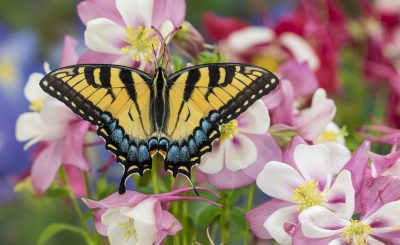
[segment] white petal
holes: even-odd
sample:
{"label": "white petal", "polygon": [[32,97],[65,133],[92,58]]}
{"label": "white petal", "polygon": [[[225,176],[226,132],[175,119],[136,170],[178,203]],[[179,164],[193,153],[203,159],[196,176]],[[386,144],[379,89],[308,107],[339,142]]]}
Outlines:
{"label": "white petal", "polygon": [[84,34],[87,47],[94,51],[99,52],[111,54],[121,54],[120,48],[119,46],[120,44],[126,36],[125,30],[120,26],[114,22],[108,19],[104,18],[99,18],[91,21],[87,23],[87,27]]}
{"label": "white petal", "polygon": [[[341,129],[339,128],[337,124],[332,121],[330,122],[329,122],[324,130],[324,132],[326,131],[330,131],[337,134],[340,133]],[[345,144],[345,140],[344,136],[338,136],[336,139],[338,142],[339,143],[343,145]],[[323,141],[323,139],[319,137],[315,140],[314,139],[314,143],[327,143],[329,142]]]}
{"label": "white petal", "polygon": [[238,130],[241,132],[253,134],[265,134],[270,126],[270,119],[267,107],[265,105],[260,99],[251,106],[237,119],[238,123]]}
{"label": "white petal", "polygon": [[[355,204],[355,191],[352,184],[351,173],[347,170],[343,170],[337,177],[334,183],[329,191],[327,192],[328,204],[326,204],[326,207],[334,211],[346,220],[350,220],[354,212]],[[337,201],[343,199],[343,201]]]}
{"label": "white petal", "polygon": [[330,186],[332,177],[331,174],[329,152],[327,147],[321,144],[316,145],[299,145],[295,148],[294,155],[294,160],[300,172],[307,181],[316,180],[318,181],[319,185],[323,189]]}
{"label": "white petal", "polygon": [[386,244],[375,239],[370,236],[368,236],[367,240],[367,244],[370,245],[384,245]]}
{"label": "white petal", "polygon": [[260,27],[249,27],[233,32],[226,40],[228,47],[238,53],[244,52],[256,45],[265,43],[270,42],[276,37],[274,31],[268,28]]}
{"label": "white petal", "polygon": [[121,211],[123,214],[129,217],[134,219],[134,220],[139,222],[144,223],[151,225],[155,224],[156,221],[155,216],[155,204],[157,200],[153,198],[148,198],[136,205],[134,208],[126,210]]}
{"label": "white petal", "polygon": [[313,49],[306,41],[296,34],[289,32],[287,32],[280,35],[280,40],[283,45],[288,49],[289,49],[299,63],[307,62],[311,69],[314,70],[318,69],[320,66],[320,61],[318,56],[314,51]]}
{"label": "white petal", "polygon": [[29,77],[27,82],[24,88],[24,94],[28,101],[32,102],[33,101],[37,99],[43,98],[46,96],[48,96],[42,89],[39,84],[40,80],[44,77],[44,75],[40,73],[32,73]]}
{"label": "white petal", "polygon": [[341,231],[346,225],[350,223],[348,220],[343,219],[336,214],[329,210],[323,207],[319,206],[314,206],[305,210],[299,214],[299,221],[300,221],[303,233],[306,237],[313,238],[322,238],[327,237],[341,233]]}
{"label": "white petal", "polygon": [[76,119],[77,119],[77,117],[75,113],[64,104],[58,100],[52,97],[46,97],[43,103],[43,107],[41,111],[42,120],[48,125],[52,128],[63,127],[61,128],[66,128],[70,122]]}
{"label": "white petal", "polygon": [[288,164],[275,161],[270,161],[272,162],[267,163],[263,170],[258,174],[256,181],[258,187],[265,193],[270,196],[283,200],[290,202],[294,202],[290,199],[292,199],[294,189],[303,184],[304,180],[296,170]]}
{"label": "white petal", "polygon": [[135,220],[134,224],[138,235],[138,242],[135,244],[140,245],[153,245],[157,238],[157,228],[155,224],[150,224],[142,222]]}
{"label": "white petal", "polygon": [[150,27],[153,13],[154,0],[116,0],[116,6],[122,17],[127,27],[128,26],[132,26],[136,27],[140,25],[144,27]]}
{"label": "white petal", "polygon": [[212,151],[206,154],[202,157],[200,165],[198,165],[198,168],[203,172],[209,174],[215,174],[223,170],[224,165],[224,161],[225,149],[220,143],[215,142],[212,147]]}
{"label": "white petal", "polygon": [[350,160],[351,156],[351,152],[343,145],[335,142],[332,142],[328,143],[324,143],[324,145],[328,148],[330,155],[330,164],[332,172],[333,176],[334,175],[338,174],[345,164]]}
{"label": "white petal", "polygon": [[[400,211],[400,200],[388,203],[384,205],[363,221],[363,223],[369,224],[373,224],[375,222],[379,222],[385,224],[385,227],[389,227],[387,228],[394,227],[400,227],[400,221],[399,217]],[[374,230],[377,229],[376,227]],[[379,228],[382,229],[384,228]]]}
{"label": "white petal", "polygon": [[162,25],[160,29],[160,33],[162,34],[164,38],[170,33],[174,30],[174,26],[172,22],[170,20],[166,20],[168,21],[165,21]]}
{"label": "white petal", "polygon": [[347,244],[345,239],[340,237],[341,238],[337,238],[328,243],[328,245],[342,245]]}
{"label": "white petal", "polygon": [[291,244],[291,236],[285,231],[284,226],[285,223],[297,223],[297,208],[294,204],[293,206],[286,207],[279,209],[270,215],[267,219],[263,225],[268,231],[271,236],[282,245],[287,245]]}
{"label": "white petal", "polygon": [[122,228],[120,224],[125,224],[127,221],[127,217],[122,214],[121,215],[120,208],[109,208],[101,217],[101,221],[106,227],[107,225],[107,235],[111,245],[128,245],[132,244],[132,240],[126,239],[125,234],[127,230],[123,228]]}
{"label": "white petal", "polygon": [[257,160],[257,149],[255,145],[249,138],[242,134],[239,134],[235,136],[231,140],[227,140],[223,143],[225,150],[225,163],[227,168],[232,171],[238,171],[246,168]]}
{"label": "white petal", "polygon": [[47,131],[47,124],[44,123],[39,113],[35,112],[28,112],[20,115],[17,120],[16,125],[16,139],[19,141],[25,141],[31,139],[33,139],[23,148],[27,149],[28,148],[35,143],[37,143],[41,138]]}

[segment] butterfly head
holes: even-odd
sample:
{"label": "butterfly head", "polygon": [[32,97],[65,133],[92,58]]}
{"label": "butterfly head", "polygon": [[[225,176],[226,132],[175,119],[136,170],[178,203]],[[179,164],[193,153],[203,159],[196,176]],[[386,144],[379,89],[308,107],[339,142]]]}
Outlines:
{"label": "butterfly head", "polygon": [[174,69],[173,68],[172,60],[170,52],[168,46],[168,44],[179,30],[183,28],[181,27],[176,27],[169,33],[168,33],[165,38],[162,33],[157,29],[153,26],[151,27],[159,38],[159,39],[161,43],[160,47],[155,55],[155,73],[159,73],[161,70],[158,68],[162,68],[168,72],[172,73]]}

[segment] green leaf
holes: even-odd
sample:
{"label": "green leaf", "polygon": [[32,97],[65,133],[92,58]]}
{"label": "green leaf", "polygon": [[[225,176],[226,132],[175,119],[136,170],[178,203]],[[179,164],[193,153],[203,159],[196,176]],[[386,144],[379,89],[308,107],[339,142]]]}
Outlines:
{"label": "green leaf", "polygon": [[90,237],[85,233],[85,231],[80,228],[74,226],[69,224],[58,223],[54,223],[46,227],[46,228],[41,234],[39,237],[38,241],[38,245],[42,245],[44,244],[51,238],[58,233],[62,231],[68,231],[72,233],[74,233],[83,237],[88,243],[89,244],[93,244]]}
{"label": "green leaf", "polygon": [[233,207],[227,210],[227,219],[229,223],[237,224],[241,226],[241,225],[245,224],[245,211],[243,208],[237,207]]}
{"label": "green leaf", "polygon": [[205,229],[220,215],[220,211],[221,207],[215,206],[207,206],[209,207],[204,207],[200,212],[199,211],[195,217],[194,222],[198,228],[199,227],[201,229]]}

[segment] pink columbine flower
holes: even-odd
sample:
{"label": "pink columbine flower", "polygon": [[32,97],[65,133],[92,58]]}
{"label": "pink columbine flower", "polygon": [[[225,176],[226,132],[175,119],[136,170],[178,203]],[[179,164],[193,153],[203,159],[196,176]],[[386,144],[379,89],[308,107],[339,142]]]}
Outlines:
{"label": "pink columbine flower", "polygon": [[[18,118],[16,125],[16,138],[20,141],[28,141],[24,148],[26,149],[39,142],[43,142],[44,146],[40,151],[33,163],[30,174],[33,187],[39,193],[45,192],[51,184],[56,175],[58,170],[62,164],[71,165],[83,170],[89,170],[90,168],[83,155],[83,149],[84,139],[89,127],[88,123],[82,120],[77,116],[67,107],[56,99],[49,96],[42,91],[38,83],[45,76],[39,73],[35,73],[30,76],[25,88],[25,96],[31,103],[30,109],[33,111],[24,113]],[[77,57],[74,48],[77,42],[70,37],[66,37],[64,43],[63,56],[61,64],[64,66],[76,63]],[[66,172],[77,174],[74,170],[69,167]],[[78,194],[82,194],[81,188],[76,188]],[[44,69],[49,72],[48,68]]]}
{"label": "pink columbine flower", "polygon": [[171,1],[163,0],[129,1],[125,0],[106,1],[100,0],[86,0],[78,5],[78,13],[82,20],[86,26],[85,37],[86,44],[89,49],[80,59],[78,63],[111,63],[138,67],[139,69],[143,69],[154,60],[154,54],[161,45],[156,34],[151,27],[153,26],[162,33],[164,37],[176,27],[181,25],[185,17],[186,5],[184,0],[175,0]]}
{"label": "pink columbine flower", "polygon": [[361,201],[363,208],[360,219],[352,219],[341,217],[324,207],[316,206],[308,209],[299,214],[299,218],[301,225],[301,229],[296,230],[293,238],[294,244],[307,244],[311,243],[318,244],[369,244],[373,245],[394,244],[399,244],[400,240],[400,222],[398,217],[400,216],[400,205],[399,196],[397,191],[400,186],[400,177],[379,177],[366,184],[363,190],[363,197]]}
{"label": "pink columbine flower", "polygon": [[[347,170],[343,170],[335,177],[332,175],[330,155],[328,148],[322,144],[310,146],[301,144],[295,147],[293,155],[294,164],[273,161],[268,163],[257,177],[257,186],[265,193],[273,198],[273,199],[249,212],[246,217],[249,222],[254,233],[258,236],[265,239],[273,238],[282,244],[291,244],[291,237],[290,233],[298,222],[298,213],[313,206],[323,206],[337,213],[342,217],[350,218],[354,210],[355,192],[352,184],[351,173]],[[260,217],[265,218],[260,224]]]}
{"label": "pink columbine flower", "polygon": [[[115,193],[102,200],[98,201],[83,199],[89,208],[98,209],[95,213],[96,221],[96,229],[101,235],[108,236],[111,245],[146,244],[161,244],[168,235],[174,235],[182,229],[182,225],[168,210],[168,203],[175,201],[182,201],[189,200],[209,202],[218,205],[217,203],[200,197],[180,196],[181,194],[194,190],[191,188],[184,188],[168,193],[156,195],[147,195],[132,191],[128,191],[123,195]],[[198,191],[204,190],[217,197],[219,196],[206,188],[196,187]]]}
{"label": "pink columbine flower", "polygon": [[400,176],[400,151],[394,151],[389,154],[385,155],[381,155],[371,152],[369,152],[369,156],[371,160],[371,175],[375,178],[379,176],[385,176],[389,175],[396,176]]}
{"label": "pink columbine flower", "polygon": [[[208,182],[220,189],[231,189],[243,187],[254,182],[257,175],[268,161],[281,159],[281,151],[273,139],[267,132],[270,122],[268,111],[264,104],[259,100],[246,111],[236,119],[220,127],[221,135],[219,141],[214,142],[212,151],[203,156],[200,164],[198,167],[199,170],[197,180],[201,182]],[[225,180],[230,178],[230,182]]]}

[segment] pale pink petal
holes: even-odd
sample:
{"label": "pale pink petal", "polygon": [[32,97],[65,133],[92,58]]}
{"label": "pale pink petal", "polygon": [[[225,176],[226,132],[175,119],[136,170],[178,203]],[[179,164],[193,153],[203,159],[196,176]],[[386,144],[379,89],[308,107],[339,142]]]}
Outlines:
{"label": "pale pink petal", "polygon": [[64,142],[61,140],[58,140],[49,142],[48,143],[47,147],[42,150],[35,160],[32,166],[31,171],[31,179],[33,188],[39,193],[44,193],[48,188],[51,184],[54,179],[61,164],[61,158],[63,153],[64,147]]}
{"label": "pale pink petal", "polygon": [[262,27],[247,27],[240,30],[233,32],[226,40],[227,49],[231,50],[237,53],[242,53],[246,51],[256,45],[263,44],[273,41],[275,35],[274,31],[268,28]]}
{"label": "pale pink petal", "polygon": [[106,18],[111,20],[119,24],[119,25],[123,25],[124,23],[117,9],[115,4],[115,0],[85,0],[78,4],[77,9],[78,14],[82,22],[86,25],[90,21],[99,18]]}
{"label": "pale pink petal", "polygon": [[[211,184],[215,187],[219,189],[234,189],[243,187],[248,185],[254,183],[257,176],[261,171],[264,167],[267,162],[274,160],[279,161],[282,159],[282,155],[281,150],[272,137],[268,134],[264,135],[255,135],[245,134],[256,146],[258,152],[262,152],[262,154],[257,154],[257,158],[255,162],[245,169],[239,171],[233,172],[224,167],[222,171],[216,174],[208,175],[204,175],[198,170],[196,180],[199,183],[203,183],[207,182]],[[232,181],[224,181],[229,178]],[[214,146],[216,145],[214,142]]]}
{"label": "pale pink petal", "polygon": [[338,214],[345,219],[350,220],[353,215],[355,206],[355,193],[354,189],[352,185],[351,173],[347,170],[343,170],[336,178],[331,188],[327,192],[327,196],[328,202],[324,206]]}
{"label": "pale pink petal", "polygon": [[103,236],[107,236],[107,227],[101,222],[101,218],[102,216],[106,211],[106,209],[100,209],[94,212],[95,222],[95,226],[98,233]]}
{"label": "pale pink petal", "polygon": [[297,169],[296,162],[295,164],[294,158],[294,154],[295,150],[298,145],[308,145],[305,140],[301,137],[300,136],[296,136],[294,137],[293,137],[291,142],[287,148],[285,150],[284,148],[283,157],[283,162],[287,163],[296,169]]}
{"label": "pale pink petal", "polygon": [[[334,245],[337,241],[341,242],[342,240],[342,238],[337,238],[340,237],[340,234],[335,235],[324,238],[309,238],[304,235],[302,231],[301,224],[297,224],[294,230],[292,241],[293,241],[292,245],[296,245],[315,244],[330,244],[330,242],[333,242]],[[337,244],[340,245],[342,245],[342,243]]]}
{"label": "pale pink petal", "polygon": [[323,238],[336,235],[341,233],[341,229],[342,229],[351,222],[340,217],[336,214],[329,210],[321,206],[314,206],[302,211],[299,215],[299,221],[300,221],[303,233],[306,237],[313,238]]}
{"label": "pale pink petal", "polygon": [[31,102],[38,99],[43,98],[46,96],[48,96],[41,88],[39,84],[39,83],[44,76],[44,74],[40,73],[32,73],[29,77],[27,82],[24,88],[24,94],[28,101]]}
{"label": "pale pink petal", "polygon": [[163,37],[167,37],[169,33],[170,34],[174,29],[174,26],[172,22],[168,20],[164,22],[161,26],[159,31],[160,31]]}
{"label": "pale pink petal", "polygon": [[155,207],[156,225],[157,231],[158,229],[157,236],[155,243],[157,245],[161,244],[168,235],[174,235],[179,232],[183,228],[181,224],[172,214],[167,211],[162,209],[161,205],[158,202]]}
{"label": "pale pink petal", "polygon": [[360,191],[361,193],[360,201],[362,210],[362,216],[367,217],[373,213],[377,210],[383,205],[400,199],[400,177],[396,176],[382,176],[375,178],[369,177],[364,179],[363,189]]}
{"label": "pale pink petal", "polygon": [[276,198],[290,202],[292,198],[294,189],[303,184],[304,180],[300,175],[294,168],[289,165],[285,163],[274,161],[270,161],[264,168],[257,177],[257,185],[262,191],[268,195]]}
{"label": "pale pink petal", "polygon": [[265,134],[270,126],[270,119],[268,111],[266,107],[261,100],[258,100],[243,113],[239,116],[237,120],[238,124],[238,129],[240,132],[252,134]]}
{"label": "pale pink petal", "polygon": [[319,186],[322,190],[330,186],[332,179],[330,164],[329,159],[329,152],[325,145],[320,144],[318,145],[298,145],[295,150],[294,155],[294,160],[298,169],[305,179],[308,181],[316,180],[319,184]]}
{"label": "pale pink petal", "polygon": [[258,238],[265,239],[270,239],[272,238],[269,234],[265,227],[263,225],[269,216],[277,210],[284,207],[291,206],[294,204],[284,201],[283,201],[276,199],[272,199],[270,200],[269,200],[265,203],[253,209],[246,214],[246,219],[250,226],[252,233],[258,237]]}
{"label": "pale pink petal", "polygon": [[[42,109],[40,113],[43,121],[47,124],[50,129],[65,131],[67,128],[69,123],[79,117],[76,114],[64,104],[56,98],[48,96],[44,100]],[[59,134],[62,135],[62,133]]]}
{"label": "pale pink petal", "polygon": [[284,32],[286,33],[281,34],[279,38],[282,45],[288,49],[293,55],[298,62],[301,63],[307,62],[307,63],[312,70],[317,70],[320,66],[320,61],[318,56],[313,49],[311,45],[306,42],[303,38],[294,33],[290,32]]}
{"label": "pale pink petal", "polygon": [[298,61],[289,60],[279,67],[278,72],[280,74],[280,78],[286,80],[290,81],[294,88],[296,88],[294,91],[294,98],[296,99],[311,94],[318,88],[319,84],[314,72],[311,71],[307,63],[303,62],[303,63],[296,62]]}
{"label": "pale pink petal", "polygon": [[396,163],[400,158],[400,151],[397,151],[384,156],[376,154],[372,152],[368,152],[368,154],[372,162],[372,164],[371,168],[373,169],[372,174],[373,177],[377,177],[381,175],[388,169],[392,166],[396,164]]}
{"label": "pale pink petal", "polygon": [[131,1],[123,0],[116,0],[116,6],[124,21],[126,26],[131,26],[136,27],[140,26],[146,27],[150,27],[152,23],[151,24],[153,13],[154,0],[145,0],[147,1],[139,0],[129,0]]}
{"label": "pale pink petal", "polygon": [[368,165],[368,158],[367,151],[368,151],[370,147],[370,143],[366,140],[353,154],[352,158],[349,161],[349,162],[342,168],[350,171],[352,176],[352,180],[354,189],[355,189],[356,195],[360,194],[364,177],[365,171]]}
{"label": "pale pink petal", "polygon": [[117,60],[121,58],[121,55],[116,55],[104,53],[96,52],[89,50],[80,56],[77,63],[80,64],[114,64]]}
{"label": "pale pink petal", "polygon": [[78,54],[77,54],[75,49],[77,44],[77,41],[71,37],[70,36],[66,36],[64,39],[64,45],[62,53],[61,66],[60,64],[61,67],[65,66],[74,65],[77,63],[78,59]]}
{"label": "pale pink petal", "polygon": [[85,121],[81,120],[76,122],[70,123],[68,130],[68,132],[65,137],[65,148],[62,160],[64,164],[68,164],[73,165],[79,168],[79,169],[87,171],[90,170],[90,167],[83,155],[84,147],[84,140],[87,133],[90,125]]}
{"label": "pale pink petal", "polygon": [[[397,228],[397,230],[389,232],[377,233],[375,233],[368,238],[367,240],[368,242],[372,241],[379,245],[396,244],[400,244],[400,238],[399,231]],[[373,243],[367,243],[370,244],[375,244]]]}
{"label": "pale pink petal", "polygon": [[215,174],[221,171],[224,167],[224,161],[225,149],[221,143],[219,142],[213,142],[213,147],[211,152],[207,153],[202,157],[200,165],[196,167],[206,174]]}
{"label": "pale pink petal", "polygon": [[179,27],[182,23],[184,20],[186,12],[186,4],[185,0],[167,0],[169,1],[161,0],[154,0],[153,15],[152,24],[156,27],[160,27],[163,23],[166,20],[170,20],[172,22],[175,27]]}
{"label": "pale pink petal", "polygon": [[107,197],[99,201],[96,201],[89,199],[82,198],[82,201],[90,208],[106,208],[127,207],[131,207],[136,205],[141,202],[145,199],[149,197],[148,196],[134,191],[127,190],[125,194],[123,195],[118,194],[120,193],[114,193]]}
{"label": "pale pink petal", "polygon": [[[116,55],[121,54],[121,44],[126,36],[125,30],[120,26],[116,23],[108,19],[103,18],[99,18],[91,21],[87,23],[87,27],[84,34],[86,46],[92,50],[98,52],[107,53]],[[129,0],[125,2],[130,2]]]}
{"label": "pale pink petal", "polygon": [[[263,100],[267,107],[268,107],[272,123],[273,124],[285,124],[293,126],[294,124],[293,106],[294,100],[294,89],[292,85],[289,81],[285,80],[280,80],[280,86],[276,90],[276,92],[272,92],[272,96],[267,95],[263,97]],[[280,100],[280,104],[276,103]]]}
{"label": "pale pink petal", "polygon": [[243,134],[239,134],[235,136],[230,140],[227,140],[221,144],[224,148],[225,156],[225,166],[231,171],[236,171],[244,169],[255,162],[258,154],[257,149],[254,143],[247,137]]}
{"label": "pale pink petal", "polygon": [[[339,238],[337,238],[328,243],[327,245],[347,245],[347,243],[345,239],[341,237]],[[373,244],[367,243],[371,245],[376,245],[374,244]]]}
{"label": "pale pink petal", "polygon": [[86,196],[86,185],[84,175],[81,169],[78,168],[74,166],[68,165],[66,165],[65,168],[70,186],[76,198],[77,197],[82,197]]}
{"label": "pale pink petal", "polygon": [[367,218],[363,218],[363,223],[368,224],[373,228],[374,232],[378,233],[383,231],[383,229],[386,229],[386,231],[399,231],[400,223],[399,214],[400,216],[400,200],[392,202],[391,202],[384,205],[368,217]]}
{"label": "pale pink petal", "polygon": [[336,112],[336,108],[335,104],[332,99],[327,99],[326,91],[322,89],[318,89],[313,96],[311,107],[306,109],[302,110],[298,116],[297,115],[295,126],[299,127],[299,131],[304,138],[308,140],[313,140],[317,138],[325,129],[329,122],[331,122]]}
{"label": "pale pink petal", "polygon": [[343,145],[339,143],[333,142],[330,142],[326,143],[322,143],[328,148],[330,155],[330,164],[332,172],[333,175],[337,175],[343,167],[351,158],[351,154],[348,148],[347,148]]}
{"label": "pale pink petal", "polygon": [[284,227],[286,223],[296,225],[298,222],[298,215],[297,208],[294,204],[293,206],[284,207],[279,209],[270,215],[265,222],[264,226],[272,237],[278,242],[283,245],[287,244],[287,245],[291,244],[292,238],[291,240],[291,235],[287,233]]}

